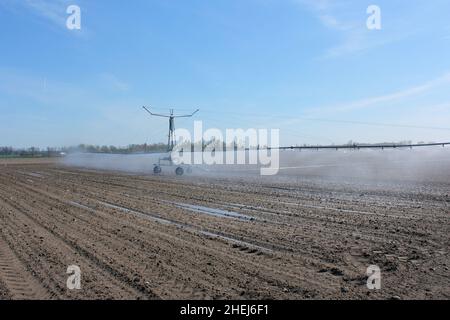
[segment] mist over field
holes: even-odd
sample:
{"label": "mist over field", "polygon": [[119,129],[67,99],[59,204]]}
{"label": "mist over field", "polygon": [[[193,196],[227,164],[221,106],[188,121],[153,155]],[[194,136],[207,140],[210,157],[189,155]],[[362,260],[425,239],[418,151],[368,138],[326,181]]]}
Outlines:
{"label": "mist over field", "polygon": [[[322,178],[354,178],[368,180],[397,180],[445,182],[450,180],[450,148],[432,147],[428,148],[381,150],[346,150],[332,151],[328,150],[314,151],[280,151],[279,156],[280,167],[276,177],[291,177],[306,176]],[[132,173],[152,173],[154,165],[160,157],[167,157],[166,153],[120,155],[114,154],[101,154],[78,153],[69,155],[62,161],[65,165],[85,168],[120,171]],[[189,175],[210,177],[219,176],[235,177],[250,176],[259,176],[261,166],[252,164],[196,165],[191,166],[193,170]],[[163,166],[163,174],[172,174],[176,166]],[[246,158],[248,162],[248,152]]]}
{"label": "mist over field", "polygon": [[128,172],[134,172],[139,173],[152,172],[154,163],[157,163],[159,157],[165,156],[161,153],[149,154],[132,154],[128,155],[110,154],[88,153],[74,153],[67,156],[63,159],[63,164],[70,166],[80,167],[105,170],[114,170]]}

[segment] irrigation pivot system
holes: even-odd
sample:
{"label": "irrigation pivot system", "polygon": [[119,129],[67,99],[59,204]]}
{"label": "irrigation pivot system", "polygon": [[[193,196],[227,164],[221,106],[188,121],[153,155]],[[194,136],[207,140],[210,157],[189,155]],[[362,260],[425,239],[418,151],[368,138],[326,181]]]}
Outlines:
{"label": "irrigation pivot system", "polygon": [[[171,167],[175,166],[172,160],[170,153],[173,149],[175,145],[175,133],[174,135],[175,127],[175,118],[185,118],[194,116],[199,110],[198,108],[190,114],[182,115],[174,115],[174,109],[169,109],[170,114],[160,114],[151,112],[147,107],[143,106],[143,109],[147,111],[152,116],[168,118],[169,120],[169,128],[167,148],[168,156],[166,157],[159,158],[157,164],[154,164],[153,173],[158,174],[162,172],[162,166],[166,166]],[[178,175],[183,175],[185,170],[190,171],[190,168],[185,165],[180,165],[176,167],[175,172]]]}
{"label": "irrigation pivot system", "polygon": [[[245,150],[279,150],[332,150],[349,149],[353,150],[368,149],[394,149],[424,147],[440,146],[444,147],[450,145],[450,142],[442,142],[438,143],[430,143],[408,144],[358,144],[314,146],[287,146],[271,147],[269,146],[261,148],[259,146],[254,148],[245,148]],[[153,173],[158,174],[162,172],[162,166],[172,167],[176,166],[175,172],[178,175],[183,175],[185,171],[190,172],[191,168],[185,164],[177,166],[173,162],[170,154],[175,145],[175,118],[185,118],[194,116],[199,110],[198,108],[190,114],[180,115],[174,115],[174,109],[169,109],[170,114],[160,114],[152,112],[147,107],[143,106],[143,109],[147,111],[152,116],[168,118],[169,120],[169,127],[167,147],[168,156],[159,158],[158,163],[154,164]]]}
{"label": "irrigation pivot system", "polygon": [[[287,146],[276,147],[272,147],[260,148],[269,150],[273,149],[278,150],[328,150],[351,149],[355,150],[366,149],[382,149],[380,150],[389,149],[393,149],[408,148],[410,149],[420,147],[427,147],[440,146],[444,147],[446,146],[450,146],[450,142],[443,142],[439,143],[431,143],[409,144],[360,144],[338,145],[312,146],[293,146],[285,147]],[[251,148],[247,148],[248,151]]]}

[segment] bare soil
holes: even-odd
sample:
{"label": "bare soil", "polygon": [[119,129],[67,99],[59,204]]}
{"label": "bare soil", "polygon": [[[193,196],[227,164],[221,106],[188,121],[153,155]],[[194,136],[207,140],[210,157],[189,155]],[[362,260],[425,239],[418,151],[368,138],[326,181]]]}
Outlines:
{"label": "bare soil", "polygon": [[[450,299],[449,257],[450,211],[450,182],[421,182],[371,183],[297,176],[293,179],[262,179],[252,176],[233,177],[165,176],[134,174],[69,167],[55,162],[0,162],[0,299],[390,299],[397,296],[403,299]],[[380,290],[368,290],[366,270],[370,264],[381,268],[382,286]],[[78,265],[81,270],[81,290],[69,290],[66,285],[68,265]]]}

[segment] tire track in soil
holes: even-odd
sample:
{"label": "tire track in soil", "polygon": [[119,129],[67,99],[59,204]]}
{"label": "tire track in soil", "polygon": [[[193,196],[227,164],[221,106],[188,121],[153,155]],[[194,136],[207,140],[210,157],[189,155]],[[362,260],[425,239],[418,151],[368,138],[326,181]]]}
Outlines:
{"label": "tire track in soil", "polygon": [[[30,208],[26,208],[23,204],[20,204],[10,198],[6,198],[0,193],[0,200],[12,207],[17,212],[21,214],[34,224],[38,228],[45,231],[44,233],[50,234],[55,240],[62,243],[61,247],[69,247],[75,260],[79,260],[79,255],[88,261],[87,265],[94,266],[97,268],[102,270],[102,273],[107,273],[114,279],[133,291],[136,298],[146,298],[155,299],[160,298],[152,292],[149,288],[136,283],[126,275],[113,268],[93,254],[80,246],[74,241],[68,239],[63,235],[59,234],[56,230],[41,222],[31,213]],[[110,281],[106,280],[105,282],[110,286],[114,286],[114,281]]]}
{"label": "tire track in soil", "polygon": [[11,299],[18,300],[33,300],[48,299],[49,296],[46,290],[39,285],[27,271],[0,234],[0,280],[5,286]]}

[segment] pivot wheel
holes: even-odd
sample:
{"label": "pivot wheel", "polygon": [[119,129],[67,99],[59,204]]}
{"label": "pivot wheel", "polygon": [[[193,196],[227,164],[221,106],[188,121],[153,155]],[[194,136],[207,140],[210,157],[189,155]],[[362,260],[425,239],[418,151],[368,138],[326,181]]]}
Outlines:
{"label": "pivot wheel", "polygon": [[177,167],[175,171],[176,175],[180,176],[184,174],[184,169],[181,167]]}
{"label": "pivot wheel", "polygon": [[158,174],[161,173],[162,170],[160,166],[156,165],[157,166],[154,166],[153,170],[154,174]]}

